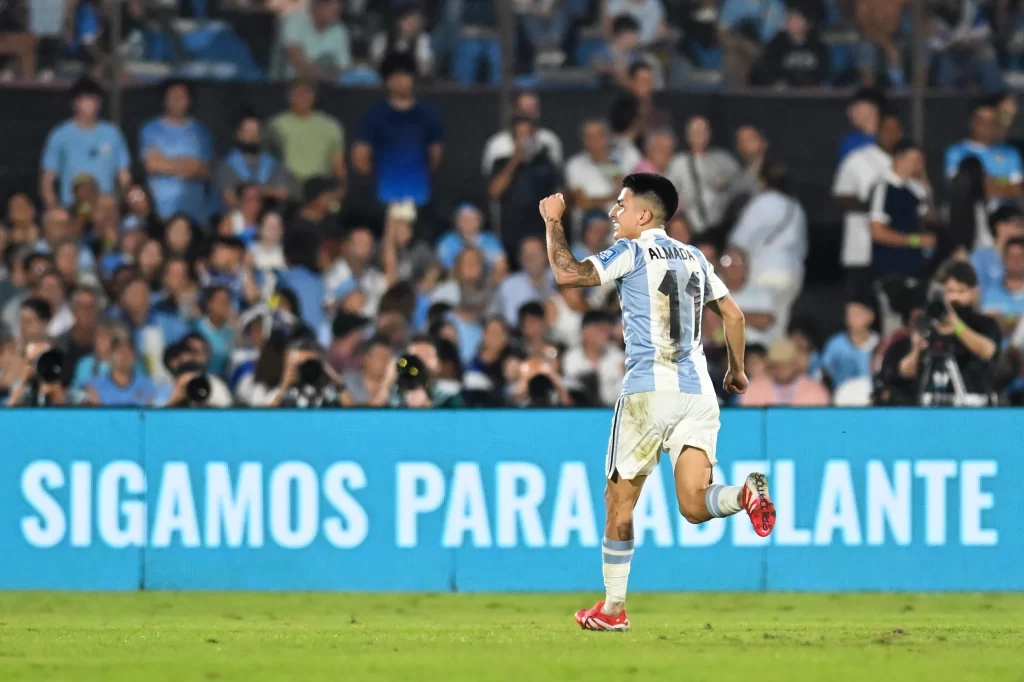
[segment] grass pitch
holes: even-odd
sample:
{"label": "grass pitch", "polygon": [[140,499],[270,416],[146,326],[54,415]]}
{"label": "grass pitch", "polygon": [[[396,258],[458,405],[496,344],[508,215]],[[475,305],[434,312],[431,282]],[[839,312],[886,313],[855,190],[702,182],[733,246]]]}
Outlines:
{"label": "grass pitch", "polygon": [[801,682],[889,681],[1024,682],[1024,595],[778,595],[630,594],[632,633],[582,633],[571,613],[594,602],[596,595],[409,595],[149,593],[125,594],[0,593],[0,679],[4,682],[166,682],[201,681],[292,682],[404,680],[450,682],[609,680],[707,681],[738,680]]}

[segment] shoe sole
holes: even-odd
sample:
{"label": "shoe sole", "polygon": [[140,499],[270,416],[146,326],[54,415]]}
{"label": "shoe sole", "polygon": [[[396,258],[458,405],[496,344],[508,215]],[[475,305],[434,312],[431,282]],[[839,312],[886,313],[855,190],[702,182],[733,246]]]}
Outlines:
{"label": "shoe sole", "polygon": [[[775,524],[776,518],[776,514],[774,506],[769,496],[768,491],[767,479],[764,474],[756,473],[751,475],[757,494],[761,518],[762,528],[755,527],[755,532],[762,537],[766,537],[771,534]],[[759,532],[763,529],[764,533]]]}

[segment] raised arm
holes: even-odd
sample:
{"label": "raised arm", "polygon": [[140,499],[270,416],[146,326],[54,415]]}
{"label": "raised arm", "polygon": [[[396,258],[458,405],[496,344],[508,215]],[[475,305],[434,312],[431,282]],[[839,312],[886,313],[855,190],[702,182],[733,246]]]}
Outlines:
{"label": "raised arm", "polygon": [[558,285],[562,287],[587,287],[599,285],[601,281],[600,276],[592,262],[588,260],[583,262],[578,261],[572,253],[566,238],[561,219],[565,209],[564,199],[560,193],[548,197],[540,202],[540,212],[545,222],[548,257]]}

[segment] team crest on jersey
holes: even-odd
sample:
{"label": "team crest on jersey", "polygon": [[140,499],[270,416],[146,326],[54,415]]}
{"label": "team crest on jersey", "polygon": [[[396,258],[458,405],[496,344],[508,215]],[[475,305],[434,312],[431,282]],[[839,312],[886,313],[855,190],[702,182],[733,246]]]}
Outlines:
{"label": "team crest on jersey", "polygon": [[609,248],[601,252],[597,255],[598,260],[604,265],[608,265],[614,258],[621,253],[613,248]]}

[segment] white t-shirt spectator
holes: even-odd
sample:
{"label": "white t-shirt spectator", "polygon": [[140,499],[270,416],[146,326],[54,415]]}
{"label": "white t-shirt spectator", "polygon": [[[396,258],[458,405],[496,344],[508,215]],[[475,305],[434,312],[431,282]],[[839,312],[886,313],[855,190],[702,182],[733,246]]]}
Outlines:
{"label": "white t-shirt spectator", "polygon": [[[421,75],[426,75],[428,65],[433,62],[434,56],[429,35],[421,33],[413,39],[411,46],[405,39],[398,39],[392,48],[393,52],[407,53],[413,57]],[[378,67],[387,55],[389,46],[389,34],[385,32],[379,32],[374,37],[370,46],[370,57],[373,64]]]}
{"label": "white t-shirt spectator", "polygon": [[586,356],[581,347],[574,347],[567,351],[563,359],[563,371],[570,385],[575,387],[579,385],[582,377],[597,372],[599,397],[601,404],[609,406],[615,404],[621,392],[624,373],[625,357],[623,351],[612,345],[608,345],[598,363],[592,363]]}
{"label": "white t-shirt spectator", "polygon": [[[490,179],[495,162],[512,156],[515,150],[515,144],[511,132],[507,130],[503,130],[490,137],[485,145],[482,158],[481,169],[484,177]],[[535,137],[537,143],[548,152],[548,157],[556,167],[561,167],[563,160],[563,151],[562,144],[558,136],[551,130],[544,128],[538,128]]]}
{"label": "white t-shirt spectator", "polygon": [[[861,148],[847,155],[837,170],[832,190],[833,196],[853,196],[862,201],[868,201],[874,186],[880,182],[891,165],[891,157],[878,146],[873,144]],[[871,264],[872,245],[869,215],[867,211],[847,211],[844,218],[844,228],[840,262],[846,267],[865,267]]]}
{"label": "white t-shirt spectator", "polygon": [[633,17],[638,23],[640,27],[639,38],[641,45],[647,45],[655,41],[658,26],[664,21],[665,11],[661,0],[606,0],[605,15],[614,18],[624,14]]}
{"label": "white t-shirt spectator", "polygon": [[[366,268],[357,280],[358,289],[365,295],[365,304],[362,312],[366,316],[375,318],[381,298],[387,289],[387,280],[384,274],[373,266]],[[333,302],[335,292],[343,283],[354,278],[351,268],[345,260],[339,259],[324,274],[325,297],[329,302]]]}
{"label": "white t-shirt spectator", "polygon": [[[565,167],[565,177],[566,185],[572,190],[580,190],[587,199],[617,196],[619,188],[615,180],[620,176],[624,176],[630,173],[632,169],[625,167],[615,159],[611,157],[607,163],[599,163],[585,152],[580,152],[569,159]],[[614,201],[604,208],[610,209]]]}
{"label": "white t-shirt spectator", "polygon": [[[318,31],[308,10],[294,11],[283,20],[281,45],[285,48],[296,46],[301,48],[307,60],[314,65],[340,70],[349,67],[351,62],[350,42],[347,30],[342,24],[336,23],[322,31]],[[285,68],[287,78],[296,76],[294,67],[288,62]]]}

